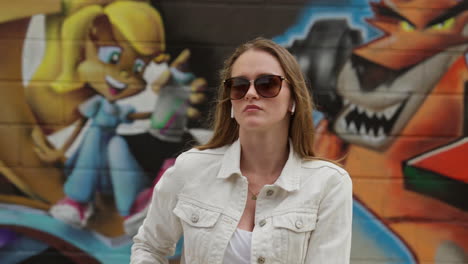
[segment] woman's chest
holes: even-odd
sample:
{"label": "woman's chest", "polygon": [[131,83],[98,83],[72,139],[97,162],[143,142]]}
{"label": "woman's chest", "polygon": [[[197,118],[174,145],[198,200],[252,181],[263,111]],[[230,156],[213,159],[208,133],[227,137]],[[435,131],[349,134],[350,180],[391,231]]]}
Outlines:
{"label": "woman's chest", "polygon": [[307,201],[296,197],[293,193],[287,192],[276,186],[272,185],[264,186],[258,195],[255,201],[249,200],[247,185],[240,184],[227,187],[219,186],[205,186],[204,191],[197,191],[186,188],[179,196],[179,200],[173,212],[179,217],[183,229],[184,237],[186,258],[195,258],[205,261],[199,263],[220,263],[228,244],[236,229],[237,228],[252,231],[252,257],[260,261],[269,259],[268,263],[301,263],[305,255],[309,239],[313,232],[317,218],[317,202],[311,202],[317,200],[319,195],[309,194],[316,197],[310,197]]}
{"label": "woman's chest", "polygon": [[238,224],[238,228],[243,230],[252,231],[254,227],[255,222],[255,218],[256,200],[251,199],[248,197],[246,201],[246,205]]}

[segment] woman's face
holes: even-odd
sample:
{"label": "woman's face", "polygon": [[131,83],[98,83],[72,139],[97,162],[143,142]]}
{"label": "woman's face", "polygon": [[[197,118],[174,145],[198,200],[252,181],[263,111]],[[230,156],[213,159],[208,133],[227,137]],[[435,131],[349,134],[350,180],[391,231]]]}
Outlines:
{"label": "woman's face", "polygon": [[[289,127],[290,112],[292,105],[292,99],[289,85],[285,79],[281,83],[281,89],[279,93],[276,97],[268,98],[264,98],[256,91],[252,81],[245,96],[241,99],[235,100],[231,100],[234,112],[234,116],[241,129],[250,130],[268,130]],[[241,77],[253,81],[262,76],[269,75],[274,75],[285,76],[284,72],[277,59],[265,51],[252,49],[245,52],[236,60],[232,66],[232,70],[231,77]]]}

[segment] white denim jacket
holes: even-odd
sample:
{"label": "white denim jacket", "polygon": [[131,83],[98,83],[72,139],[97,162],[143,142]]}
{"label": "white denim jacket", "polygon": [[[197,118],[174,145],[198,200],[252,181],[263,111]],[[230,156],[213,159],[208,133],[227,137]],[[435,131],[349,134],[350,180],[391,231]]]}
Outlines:
{"label": "white denim jacket", "polygon": [[[221,264],[228,244],[237,227],[244,210],[248,196],[248,182],[246,177],[242,176],[239,166],[240,158],[240,144],[237,140],[233,145],[220,148],[201,151],[194,149],[185,152],[178,157],[174,166],[169,168],[155,187],[151,205],[145,221],[134,238],[131,259],[131,264],[169,263],[165,257],[174,254],[176,242],[184,235],[184,246],[182,263],[197,264]],[[330,264],[348,264],[350,256],[352,213],[352,183],[347,171],[329,162],[317,160],[313,161],[302,161],[294,152],[290,144],[289,157],[277,181],[271,185],[265,185],[261,190],[256,201],[255,224],[252,235],[251,263],[276,263],[293,264],[297,263]]]}

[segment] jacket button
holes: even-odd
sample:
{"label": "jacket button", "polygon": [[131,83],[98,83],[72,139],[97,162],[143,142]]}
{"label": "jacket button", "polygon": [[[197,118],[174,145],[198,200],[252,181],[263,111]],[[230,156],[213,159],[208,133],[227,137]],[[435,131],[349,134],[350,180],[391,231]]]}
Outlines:
{"label": "jacket button", "polygon": [[191,220],[193,223],[197,223],[199,219],[199,216],[196,214],[192,214],[191,219]]}
{"label": "jacket button", "polygon": [[272,196],[274,193],[274,191],[270,189],[269,189],[266,194],[268,196]]}
{"label": "jacket button", "polygon": [[295,223],[295,225],[297,229],[301,229],[303,226],[303,222],[299,220],[298,219]]}
{"label": "jacket button", "polygon": [[265,258],[264,257],[260,257],[257,259],[257,263],[261,264],[265,263]]}
{"label": "jacket button", "polygon": [[266,224],[266,220],[264,219],[259,222],[260,227],[262,227]]}

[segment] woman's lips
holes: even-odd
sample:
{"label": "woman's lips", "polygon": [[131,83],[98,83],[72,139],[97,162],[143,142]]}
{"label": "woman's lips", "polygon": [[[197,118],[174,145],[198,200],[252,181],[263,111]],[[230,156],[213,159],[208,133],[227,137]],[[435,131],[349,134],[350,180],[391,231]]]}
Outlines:
{"label": "woman's lips", "polygon": [[248,105],[244,108],[243,112],[249,112],[261,110],[261,108],[259,106],[255,105]]}

